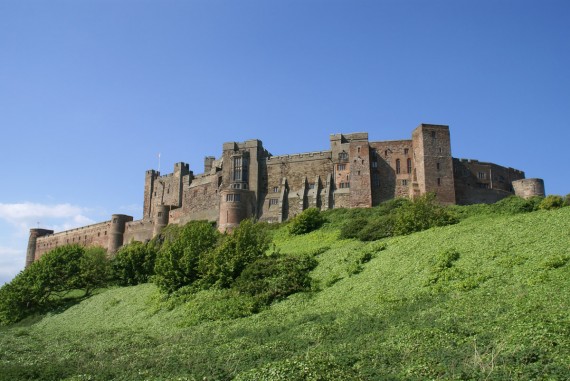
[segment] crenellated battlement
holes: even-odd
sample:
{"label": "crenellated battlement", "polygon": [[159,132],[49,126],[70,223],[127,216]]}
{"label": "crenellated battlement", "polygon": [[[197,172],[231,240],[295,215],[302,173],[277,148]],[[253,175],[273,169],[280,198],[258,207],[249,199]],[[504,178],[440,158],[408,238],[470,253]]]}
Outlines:
{"label": "crenellated battlement", "polygon": [[283,161],[293,162],[294,161],[302,161],[315,159],[330,158],[331,156],[331,151],[313,151],[315,152],[310,152],[294,154],[276,156],[266,157],[267,164],[277,164]]}

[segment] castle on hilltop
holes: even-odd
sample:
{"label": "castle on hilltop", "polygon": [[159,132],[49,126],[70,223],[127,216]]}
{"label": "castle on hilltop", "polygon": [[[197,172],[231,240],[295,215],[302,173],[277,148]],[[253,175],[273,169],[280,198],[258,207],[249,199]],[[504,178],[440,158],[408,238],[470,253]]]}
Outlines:
{"label": "castle on hilltop", "polygon": [[330,149],[326,151],[274,156],[267,151],[260,140],[223,143],[221,158],[205,157],[203,174],[194,174],[186,163],[176,163],[173,173],[162,175],[158,171],[150,170],[145,174],[143,218],[134,222],[131,216],[117,214],[109,221],[57,233],[46,229],[31,229],[27,252],[26,267],[46,252],[62,245],[77,244],[88,246],[102,246],[112,254],[124,244],[135,240],[144,242],[155,236],[168,224],[183,224],[192,220],[204,220],[215,221],[220,231],[231,230],[244,219],[253,217],[261,221],[282,222],[311,207],[320,209],[370,207],[396,197],[413,197],[433,191],[441,204],[492,203],[513,194],[528,197],[544,194],[544,182],[540,179],[525,179],[524,172],[492,163],[452,158],[449,127],[444,125],[421,124],[412,133],[411,140],[370,142],[367,133],[335,134],[330,136]]}

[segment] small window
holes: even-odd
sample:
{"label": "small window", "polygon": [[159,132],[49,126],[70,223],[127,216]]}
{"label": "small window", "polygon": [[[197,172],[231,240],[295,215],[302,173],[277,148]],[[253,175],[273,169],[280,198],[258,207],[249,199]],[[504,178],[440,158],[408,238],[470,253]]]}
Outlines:
{"label": "small window", "polygon": [[273,191],[274,193],[278,193],[279,191],[279,187],[273,187]]}
{"label": "small window", "polygon": [[378,167],[378,163],[375,159],[373,162],[372,160],[372,168],[376,168]]}
{"label": "small window", "polygon": [[313,183],[309,183],[309,189],[314,189],[315,188],[315,184]]}
{"label": "small window", "polygon": [[357,175],[360,175],[361,173],[361,171],[357,171]]}
{"label": "small window", "polygon": [[409,154],[409,149],[408,148],[404,148],[404,154],[407,155]]}
{"label": "small window", "polygon": [[439,148],[439,152],[441,155],[442,151],[442,149],[440,146]]}
{"label": "small window", "polygon": [[342,153],[339,153],[339,160],[348,160],[348,153],[344,152],[340,152]]}
{"label": "small window", "polygon": [[106,236],[107,235],[107,231],[104,231],[104,235]]}
{"label": "small window", "polygon": [[484,172],[478,172],[478,179],[486,179],[486,173]]}
{"label": "small window", "polygon": [[401,186],[406,186],[408,185],[408,181],[407,179],[403,179],[401,183],[403,185]]}
{"label": "small window", "polygon": [[361,152],[361,148],[359,145],[357,148],[357,152],[360,153]]}
{"label": "small window", "polygon": [[227,194],[226,197],[226,201],[229,202],[240,202],[241,195],[239,194]]}
{"label": "small window", "polygon": [[431,137],[435,139],[436,137],[436,132],[435,131],[431,131]]}
{"label": "small window", "polygon": [[350,183],[348,182],[342,182],[339,184],[341,189],[350,188]]}
{"label": "small window", "polygon": [[337,169],[338,171],[342,171],[346,170],[346,164],[339,164],[337,165]]}
{"label": "small window", "polygon": [[162,212],[158,212],[158,216],[159,218],[162,217]]}
{"label": "small window", "polygon": [[380,179],[379,175],[375,173],[374,175],[373,173],[373,185],[376,187],[380,186]]}
{"label": "small window", "polygon": [[441,186],[441,178],[437,178],[437,185],[440,186]]}
{"label": "small window", "polygon": [[436,163],[436,166],[437,170],[440,170],[440,163],[438,163],[440,162]]}
{"label": "small window", "polygon": [[386,155],[384,156],[388,156],[388,150],[385,150],[384,154]]}
{"label": "small window", "polygon": [[399,174],[400,174],[401,169],[400,168],[400,159],[397,159],[396,162],[396,173]]}
{"label": "small window", "polygon": [[269,201],[270,206],[278,205],[278,199],[276,198],[271,198]]}

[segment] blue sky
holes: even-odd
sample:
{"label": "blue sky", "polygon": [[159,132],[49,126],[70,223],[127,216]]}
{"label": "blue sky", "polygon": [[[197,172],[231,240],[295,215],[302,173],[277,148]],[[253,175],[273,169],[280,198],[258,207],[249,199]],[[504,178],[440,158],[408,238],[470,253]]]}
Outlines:
{"label": "blue sky", "polygon": [[59,230],[109,219],[112,213],[125,213],[141,218],[145,170],[158,167],[157,153],[161,152],[161,172],[171,172],[174,162],[187,161],[195,172],[201,172],[204,155],[220,156],[222,142],[259,138],[273,155],[327,149],[329,133],[367,131],[371,140],[407,139],[419,123],[450,124],[453,157],[480,159],[524,170],[527,176],[544,178],[548,194],[570,194],[567,147],[570,136],[570,2],[549,0],[408,1],[262,0],[152,1],[114,0],[52,1],[4,0],[0,2],[0,136],[4,163],[0,168],[0,284],[10,280],[23,267],[29,228],[38,226]]}

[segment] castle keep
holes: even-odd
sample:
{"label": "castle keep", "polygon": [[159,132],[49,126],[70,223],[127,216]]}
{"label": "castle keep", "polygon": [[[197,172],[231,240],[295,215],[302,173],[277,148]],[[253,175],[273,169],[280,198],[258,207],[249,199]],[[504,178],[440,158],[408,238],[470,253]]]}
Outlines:
{"label": "castle keep", "polygon": [[261,221],[282,222],[310,207],[316,207],[321,209],[371,207],[396,197],[412,197],[431,192],[435,193],[440,203],[448,204],[492,203],[512,194],[528,197],[545,194],[542,179],[526,179],[523,171],[475,160],[452,158],[449,127],[442,125],[421,124],[412,133],[411,140],[370,142],[367,133],[335,134],[330,136],[330,150],[278,156],[272,156],[259,140],[223,143],[221,157],[205,157],[203,174],[195,174],[186,163],[176,163],[172,173],[162,175],[158,171],[150,170],[145,173],[143,218],[134,222],[132,217],[118,214],[112,216],[110,221],[57,233],[46,229],[31,229],[26,262],[26,267],[46,252],[58,246],[69,244],[78,244],[86,246],[103,246],[111,254],[124,244],[135,240],[144,242],[159,234],[162,228],[171,223],[182,224],[192,220],[204,220],[215,221],[220,231],[232,230],[243,219],[253,217]]}

